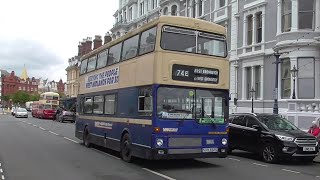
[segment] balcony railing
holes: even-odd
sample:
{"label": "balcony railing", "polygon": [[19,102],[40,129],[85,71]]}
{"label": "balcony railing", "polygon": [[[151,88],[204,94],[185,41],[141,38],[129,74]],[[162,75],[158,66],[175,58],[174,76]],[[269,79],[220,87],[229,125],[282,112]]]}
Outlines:
{"label": "balcony railing", "polygon": [[315,113],[319,113],[320,111],[320,99],[291,99],[293,100],[288,100],[288,112],[304,112]]}

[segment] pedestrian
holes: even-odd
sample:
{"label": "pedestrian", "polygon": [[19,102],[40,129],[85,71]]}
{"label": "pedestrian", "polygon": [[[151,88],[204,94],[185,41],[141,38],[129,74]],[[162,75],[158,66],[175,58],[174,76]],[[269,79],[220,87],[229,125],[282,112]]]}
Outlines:
{"label": "pedestrian", "polygon": [[320,123],[319,125],[320,121],[320,118],[317,118],[316,120],[312,122],[312,126],[310,127],[308,132],[314,136],[317,137],[319,137],[320,133]]}

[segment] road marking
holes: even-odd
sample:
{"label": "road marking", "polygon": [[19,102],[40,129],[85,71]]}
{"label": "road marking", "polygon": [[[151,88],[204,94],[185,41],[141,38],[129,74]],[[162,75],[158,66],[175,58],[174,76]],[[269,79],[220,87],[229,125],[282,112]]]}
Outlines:
{"label": "road marking", "polygon": [[92,148],[93,150],[99,153],[101,153],[113,158],[118,159],[116,160],[120,160],[120,158],[115,156],[102,151]]}
{"label": "road marking", "polygon": [[38,126],[33,124],[34,127],[38,127]]}
{"label": "road marking", "polygon": [[25,121],[21,121],[25,123],[27,122]]}
{"label": "road marking", "polygon": [[316,176],[316,178],[320,178],[320,176]]}
{"label": "road marking", "polygon": [[289,172],[299,174],[300,172],[286,169],[283,169],[281,170]]}
{"label": "road marking", "polygon": [[256,163],[252,163],[255,165],[259,166],[268,167],[267,165]]}
{"label": "road marking", "polygon": [[3,173],[3,169],[0,169],[0,173]]}
{"label": "road marking", "polygon": [[32,124],[30,123],[26,123],[30,125]]}
{"label": "road marking", "polygon": [[5,179],[4,175],[0,176],[2,177],[2,180],[6,180]]}
{"label": "road marking", "polygon": [[177,180],[175,179],[160,173],[154,171],[147,168],[142,168],[142,169],[150,172],[164,178],[170,180]]}
{"label": "road marking", "polygon": [[50,133],[58,136],[60,134],[55,133],[51,131],[49,131]]}
{"label": "road marking", "polygon": [[1,168],[1,164],[0,162],[0,166]]}
{"label": "road marking", "polygon": [[239,159],[231,158],[227,158],[230,160],[237,161],[241,161]]}
{"label": "road marking", "polygon": [[45,130],[47,130],[41,127],[39,127],[40,129]]}
{"label": "road marking", "polygon": [[80,143],[67,137],[63,137],[63,138],[73,142],[76,143]]}

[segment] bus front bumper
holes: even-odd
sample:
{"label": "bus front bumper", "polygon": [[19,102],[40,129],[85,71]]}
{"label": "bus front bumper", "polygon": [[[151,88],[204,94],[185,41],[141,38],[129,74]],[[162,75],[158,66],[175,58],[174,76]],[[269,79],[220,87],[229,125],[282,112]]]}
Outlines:
{"label": "bus front bumper", "polygon": [[152,159],[156,160],[175,159],[184,159],[203,158],[223,158],[227,157],[227,149],[218,149],[218,151],[216,152],[202,152],[202,149],[152,149]]}

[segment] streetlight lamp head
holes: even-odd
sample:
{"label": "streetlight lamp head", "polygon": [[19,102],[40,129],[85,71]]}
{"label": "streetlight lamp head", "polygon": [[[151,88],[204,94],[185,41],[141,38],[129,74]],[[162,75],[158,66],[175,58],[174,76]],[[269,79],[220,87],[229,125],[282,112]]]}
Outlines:
{"label": "streetlight lamp head", "polygon": [[295,78],[297,75],[298,70],[294,64],[293,69],[290,70],[292,74],[293,77]]}

